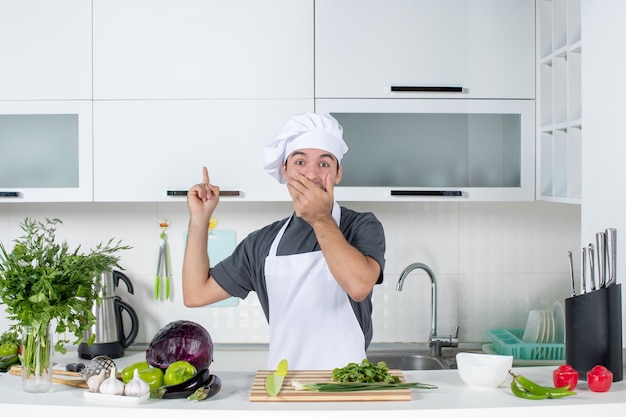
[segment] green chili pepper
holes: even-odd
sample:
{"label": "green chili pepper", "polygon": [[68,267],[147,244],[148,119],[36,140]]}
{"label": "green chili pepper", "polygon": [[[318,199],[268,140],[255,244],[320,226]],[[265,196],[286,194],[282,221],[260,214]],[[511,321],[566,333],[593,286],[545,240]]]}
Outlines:
{"label": "green chili pepper", "polygon": [[511,385],[512,392],[517,396],[521,398],[537,400],[549,398],[554,399],[572,395],[576,395],[576,393],[569,390],[569,386],[558,388],[546,387],[536,383],[521,375],[514,374],[513,372],[509,372],[513,378]]}
{"label": "green chili pepper", "polygon": [[514,378],[518,384],[522,387],[527,391],[534,394],[541,395],[548,395],[550,391],[546,388],[532,381],[521,375],[515,375]]}
{"label": "green chili pepper", "polygon": [[577,393],[568,389],[567,391],[550,391],[548,394],[549,398],[554,399],[560,398],[573,395],[577,395],[575,394]]}
{"label": "green chili pepper", "polygon": [[534,394],[527,391],[521,389],[515,379],[512,380],[510,387],[511,385],[511,390],[515,396],[516,396],[520,398],[532,400],[542,400],[548,398],[547,394],[543,395],[538,394]]}

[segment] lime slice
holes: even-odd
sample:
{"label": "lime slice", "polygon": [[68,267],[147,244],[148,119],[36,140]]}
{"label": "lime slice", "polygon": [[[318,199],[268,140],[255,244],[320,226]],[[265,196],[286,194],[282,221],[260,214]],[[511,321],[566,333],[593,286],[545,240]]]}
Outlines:
{"label": "lime slice", "polygon": [[277,396],[281,389],[283,384],[284,376],[275,374],[271,374],[266,377],[265,383],[265,387],[267,394],[273,397]]}
{"label": "lime slice", "polygon": [[278,363],[276,372],[274,373],[277,375],[286,376],[288,371],[288,363],[287,359],[283,359]]}

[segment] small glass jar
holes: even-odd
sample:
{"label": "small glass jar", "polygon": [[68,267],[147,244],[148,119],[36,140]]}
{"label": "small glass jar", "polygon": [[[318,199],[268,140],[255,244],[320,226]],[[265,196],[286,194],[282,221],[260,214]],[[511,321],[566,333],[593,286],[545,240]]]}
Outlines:
{"label": "small glass jar", "polygon": [[49,322],[28,326],[23,326],[21,343],[22,347],[22,388],[25,392],[36,393],[41,393],[50,391],[52,387],[53,365],[53,341],[51,329],[51,325]]}

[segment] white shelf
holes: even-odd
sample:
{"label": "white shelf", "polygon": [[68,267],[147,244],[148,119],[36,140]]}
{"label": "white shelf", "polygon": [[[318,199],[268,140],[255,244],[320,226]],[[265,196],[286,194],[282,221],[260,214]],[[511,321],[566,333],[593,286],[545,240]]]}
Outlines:
{"label": "white shelf", "polygon": [[537,200],[580,204],[581,190],[582,115],[581,78],[581,60],[582,48],[580,0],[537,0],[537,36],[538,87],[537,124],[537,175]]}

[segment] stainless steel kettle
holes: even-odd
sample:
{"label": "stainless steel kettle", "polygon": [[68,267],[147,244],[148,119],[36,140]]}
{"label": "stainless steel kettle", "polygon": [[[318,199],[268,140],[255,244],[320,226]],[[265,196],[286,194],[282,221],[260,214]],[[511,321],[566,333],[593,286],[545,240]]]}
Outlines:
{"label": "stainless steel kettle", "polygon": [[[78,354],[80,358],[91,359],[96,356],[103,355],[113,358],[123,357],[125,348],[132,344],[136,337],[139,329],[138,317],[134,309],[114,293],[121,279],[126,285],[129,293],[133,294],[134,290],[132,284],[127,276],[118,271],[106,271],[96,278],[96,287],[98,288],[99,302],[94,303],[92,310],[96,318],[96,324],[88,331],[84,332],[83,339],[78,348]],[[124,328],[123,312],[127,313],[130,319],[131,327],[127,334]],[[95,341],[90,346],[87,342],[95,334]]]}

